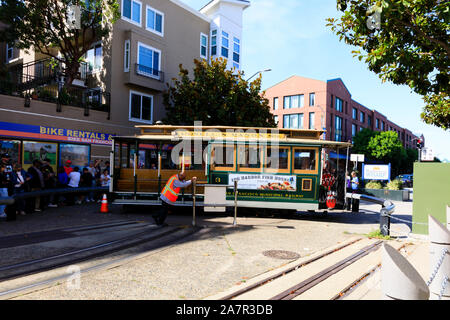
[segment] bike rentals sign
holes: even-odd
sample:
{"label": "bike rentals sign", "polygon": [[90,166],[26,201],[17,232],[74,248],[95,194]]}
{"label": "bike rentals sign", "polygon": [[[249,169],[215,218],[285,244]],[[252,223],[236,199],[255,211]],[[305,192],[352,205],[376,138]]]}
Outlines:
{"label": "bike rentals sign", "polygon": [[362,179],[367,180],[390,180],[391,166],[390,164],[363,164],[362,169]]}

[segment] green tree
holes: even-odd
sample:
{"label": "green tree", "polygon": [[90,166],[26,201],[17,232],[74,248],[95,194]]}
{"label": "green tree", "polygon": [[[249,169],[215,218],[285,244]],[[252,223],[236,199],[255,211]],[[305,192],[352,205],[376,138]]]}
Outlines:
{"label": "green tree", "polygon": [[370,139],[368,146],[368,149],[372,158],[374,159],[381,160],[385,163],[391,163],[392,176],[396,176],[400,173],[402,164],[404,163],[406,156],[406,151],[403,147],[401,142],[398,138],[398,134],[393,131],[383,131],[385,132],[380,132]]}
{"label": "green tree", "polygon": [[275,122],[266,98],[261,93],[261,75],[250,84],[242,78],[244,73],[226,69],[226,60],[220,58],[211,60],[209,64],[206,60],[194,60],[193,78],[189,77],[189,72],[180,65],[179,79],[173,78],[174,86],[168,86],[168,90],[162,95],[167,114],[167,118],[163,121],[168,124],[191,125],[196,121],[202,121],[203,125],[245,126],[264,127],[275,127]]}
{"label": "green tree", "polygon": [[[424,111],[421,116],[426,123],[435,125],[444,129],[450,129],[450,32],[450,1],[437,0],[337,0],[338,7],[343,13],[340,18],[329,18],[327,26],[342,40],[356,48],[353,52],[355,57],[366,62],[369,69],[379,75],[383,82],[390,81],[396,84],[406,84],[415,92],[423,96],[425,104]],[[368,19],[375,19],[375,24],[368,23]]]}
{"label": "green tree", "polygon": [[[113,24],[120,16],[118,0],[2,0],[0,6],[0,20],[7,26],[0,33],[0,41],[13,44],[18,48],[28,50],[36,50],[60,62],[65,65],[66,85],[71,84],[78,72],[83,55],[88,51],[93,44],[109,34]],[[69,27],[68,19],[69,8],[72,4],[81,7],[80,25],[79,29]]]}
{"label": "green tree", "polygon": [[379,133],[372,130],[365,128],[364,129],[360,131],[355,135],[353,139],[353,143],[352,152],[355,153],[360,154],[364,154],[366,158],[371,156],[371,152],[368,148],[370,140]]}

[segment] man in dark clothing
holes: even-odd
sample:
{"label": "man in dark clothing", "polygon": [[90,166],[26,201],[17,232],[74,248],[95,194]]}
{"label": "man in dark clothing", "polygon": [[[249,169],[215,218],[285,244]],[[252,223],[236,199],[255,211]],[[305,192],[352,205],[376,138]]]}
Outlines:
{"label": "man in dark clothing", "polygon": [[[84,168],[80,179],[80,183],[79,186],[82,187],[92,187],[93,182],[94,178],[88,168]],[[94,202],[92,192],[91,192],[87,194],[86,198],[86,202]]]}
{"label": "man in dark clothing", "polygon": [[[12,178],[12,173],[6,171],[6,167],[4,163],[2,163],[4,162],[0,163],[0,197],[8,197],[10,194],[13,185]],[[6,209],[6,205],[0,205],[0,218],[7,218]]]}
{"label": "man in dark clothing", "polygon": [[[43,161],[42,165],[41,170],[44,176],[44,185],[45,189],[52,189],[56,188],[56,177],[53,169],[50,164],[50,159],[46,158]],[[55,198],[54,194],[49,195],[51,196],[45,197],[45,203],[46,205],[48,201],[48,207],[57,207],[57,204],[55,204]]]}
{"label": "man in dark clothing", "polygon": [[[44,174],[42,173],[41,168],[41,163],[38,159],[33,161],[33,166],[32,166],[28,169],[28,173],[31,175],[31,180],[30,178],[29,182],[31,188],[31,191],[39,191],[45,188]],[[35,198],[35,202],[34,211],[39,212],[41,211],[41,198],[42,197],[38,196]]]}

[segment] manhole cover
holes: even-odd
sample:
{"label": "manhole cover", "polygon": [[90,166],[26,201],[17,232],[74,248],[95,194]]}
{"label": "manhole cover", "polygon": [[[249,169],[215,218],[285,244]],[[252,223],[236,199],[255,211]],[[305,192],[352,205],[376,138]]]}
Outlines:
{"label": "manhole cover", "polygon": [[296,253],[291,251],[279,250],[269,250],[263,252],[263,255],[268,257],[280,259],[286,259],[288,260],[297,259],[301,256],[300,255]]}

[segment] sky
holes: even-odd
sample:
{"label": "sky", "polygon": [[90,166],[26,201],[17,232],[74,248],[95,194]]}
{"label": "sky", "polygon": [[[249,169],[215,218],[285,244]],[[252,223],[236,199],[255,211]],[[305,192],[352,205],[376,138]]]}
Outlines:
{"label": "sky", "polygon": [[[291,76],[296,75],[324,81],[330,79],[341,78],[352,95],[352,99],[371,109],[376,109],[398,125],[409,129],[415,134],[425,136],[425,146],[430,147],[438,159],[450,161],[450,130],[445,131],[437,127],[425,124],[420,118],[423,107],[423,100],[406,85],[400,86],[390,83],[383,83],[377,75],[369,70],[364,62],[354,58],[351,52],[356,48],[343,43],[326,25],[326,18],[339,16],[336,6],[336,0],[251,0],[251,6],[244,11],[243,22],[241,68],[248,77],[261,70],[269,69],[273,71],[262,73],[262,90],[266,89]],[[208,0],[181,0],[192,8],[198,10],[210,1]]]}

